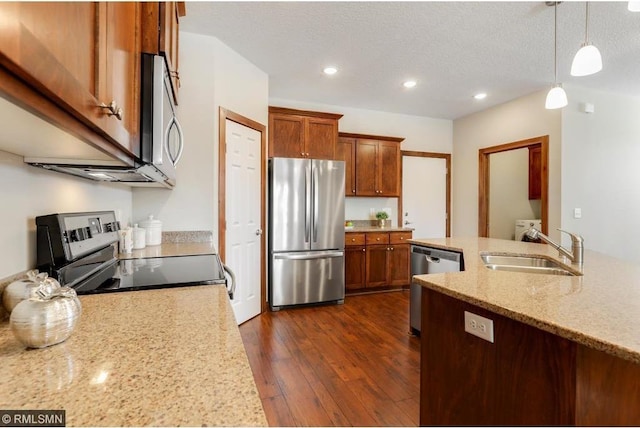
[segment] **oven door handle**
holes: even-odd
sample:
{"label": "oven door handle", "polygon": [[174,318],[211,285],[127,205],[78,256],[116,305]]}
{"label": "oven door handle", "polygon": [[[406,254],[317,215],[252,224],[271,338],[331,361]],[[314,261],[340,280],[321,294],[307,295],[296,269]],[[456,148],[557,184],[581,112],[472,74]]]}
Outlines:
{"label": "oven door handle", "polygon": [[223,264],[223,268],[225,272],[225,273],[229,275],[231,281],[231,285],[227,287],[228,293],[231,301],[234,299],[234,295],[236,288],[236,278],[234,273],[227,265]]}

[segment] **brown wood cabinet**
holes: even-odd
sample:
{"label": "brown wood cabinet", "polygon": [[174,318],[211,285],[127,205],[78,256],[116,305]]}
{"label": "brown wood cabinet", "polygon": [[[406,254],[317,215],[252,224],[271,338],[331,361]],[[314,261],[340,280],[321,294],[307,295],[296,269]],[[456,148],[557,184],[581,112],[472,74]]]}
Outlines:
{"label": "brown wood cabinet", "polygon": [[15,2],[0,4],[0,16],[8,17],[0,27],[0,66],[4,79],[0,88],[6,97],[86,141],[128,163],[132,162],[131,157],[139,155],[139,98],[140,40],[139,35],[140,3],[112,2],[101,3],[73,2],[48,3]]}
{"label": "brown wood cabinet", "polygon": [[[640,425],[640,365],[582,345],[429,289],[422,288],[422,333],[421,352],[420,425],[572,425],[585,426]],[[493,320],[494,342],[489,342],[465,332],[464,319],[465,310]]]}
{"label": "brown wood cabinet", "polygon": [[[404,138],[375,136],[360,134],[340,133],[337,155],[338,159],[344,160],[347,165],[347,170],[352,174],[350,187],[345,187],[345,196],[367,196],[396,197],[400,196],[401,188],[400,165],[401,160],[400,143]],[[348,176],[347,181],[351,180]]]}
{"label": "brown wood cabinet", "polygon": [[364,288],[366,284],[366,258],[365,237],[365,233],[347,233],[345,237],[345,286],[346,290],[359,290]]}
{"label": "brown wood cabinet", "polygon": [[529,148],[529,187],[529,200],[541,199],[542,161],[541,162],[542,151],[542,147],[538,146],[537,147]]}
{"label": "brown wood cabinet", "polygon": [[180,86],[179,63],[179,18],[185,16],[186,12],[185,7],[185,2],[142,2],[142,19],[141,23],[142,37],[142,51],[146,53],[157,54],[162,54],[166,59],[171,79],[173,89],[174,101],[178,104],[178,91]]}
{"label": "brown wood cabinet", "polygon": [[350,138],[339,136],[336,151],[336,159],[345,161],[345,196],[356,196],[356,191],[355,182],[356,184],[355,167],[356,141],[354,138]]}
{"label": "brown wood cabinet", "polygon": [[413,236],[411,231],[398,231],[396,232],[347,232],[345,238],[345,286],[347,291],[362,291],[362,289],[372,289],[382,287],[390,287],[405,286],[410,284],[410,244],[406,243]]}
{"label": "brown wood cabinet", "polygon": [[318,159],[336,159],[336,149],[338,137],[338,120],[343,116],[339,114],[305,111],[269,106],[269,157],[309,158]]}

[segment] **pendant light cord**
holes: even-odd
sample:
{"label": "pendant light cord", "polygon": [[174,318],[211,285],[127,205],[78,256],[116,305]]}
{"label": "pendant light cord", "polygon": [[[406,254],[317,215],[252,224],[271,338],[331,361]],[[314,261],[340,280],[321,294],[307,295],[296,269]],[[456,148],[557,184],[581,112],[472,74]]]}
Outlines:
{"label": "pendant light cord", "polygon": [[558,3],[556,0],[554,7],[554,84],[557,85],[557,7]]}
{"label": "pendant light cord", "polygon": [[590,2],[586,1],[586,10],[585,29],[585,45],[587,45],[589,44],[589,40],[588,35],[589,35],[588,31],[589,13],[589,3]]}

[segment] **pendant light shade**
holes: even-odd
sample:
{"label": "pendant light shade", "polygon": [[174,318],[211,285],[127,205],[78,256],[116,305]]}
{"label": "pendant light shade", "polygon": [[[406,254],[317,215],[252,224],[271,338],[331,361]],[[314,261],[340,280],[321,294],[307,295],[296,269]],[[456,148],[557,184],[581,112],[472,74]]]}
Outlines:
{"label": "pendant light shade", "polygon": [[[556,109],[564,107],[568,104],[566,93],[562,87],[562,86],[557,80],[557,6],[559,2],[553,2],[554,10],[554,77],[554,85],[547,95],[545,105],[545,109]],[[548,3],[546,4],[550,5],[552,4]]]}
{"label": "pendant light shade", "polygon": [[585,41],[582,46],[576,54],[572,62],[571,73],[572,76],[585,76],[597,73],[602,69],[602,59],[599,50],[593,45],[589,43],[588,34],[589,10],[589,2],[586,2],[585,36]]}
{"label": "pendant light shade", "polygon": [[564,107],[568,104],[567,96],[561,84],[556,84],[548,93],[546,98],[545,107],[547,109],[556,109]]}
{"label": "pendant light shade", "polygon": [[602,59],[598,48],[590,44],[583,44],[583,45],[576,54],[572,62],[571,73],[572,76],[585,76],[597,73],[602,69]]}

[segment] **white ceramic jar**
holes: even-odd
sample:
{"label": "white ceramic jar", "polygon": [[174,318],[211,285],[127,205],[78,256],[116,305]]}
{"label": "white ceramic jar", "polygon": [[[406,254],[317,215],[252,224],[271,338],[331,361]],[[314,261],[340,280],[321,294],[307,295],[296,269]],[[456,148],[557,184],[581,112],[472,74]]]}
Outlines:
{"label": "white ceramic jar", "polygon": [[145,230],[146,236],[146,245],[148,246],[161,245],[162,227],[162,222],[159,220],[153,218],[153,215],[149,215],[148,219],[140,222],[140,226]]}
{"label": "white ceramic jar", "polygon": [[146,245],[146,233],[145,229],[138,227],[138,224],[134,224],[132,231],[133,239],[133,249],[144,249]]}

